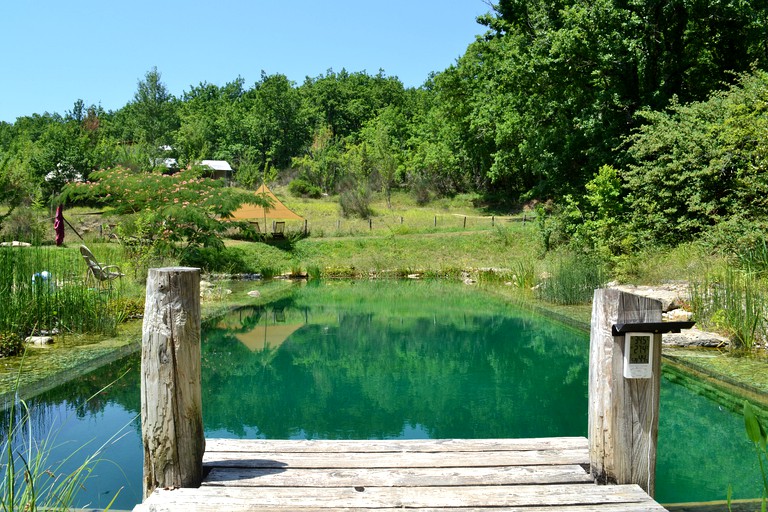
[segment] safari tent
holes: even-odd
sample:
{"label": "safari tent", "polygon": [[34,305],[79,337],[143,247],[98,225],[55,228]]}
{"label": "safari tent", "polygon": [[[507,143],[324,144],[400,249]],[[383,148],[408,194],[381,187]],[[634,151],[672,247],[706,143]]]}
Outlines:
{"label": "safari tent", "polygon": [[271,221],[271,232],[273,236],[282,237],[285,231],[285,221],[296,220],[304,220],[303,218],[285,206],[269,189],[266,185],[262,185],[254,194],[259,197],[263,197],[269,200],[271,206],[267,207],[250,204],[244,204],[238,209],[233,212],[230,220],[241,221],[247,221],[251,223],[259,233],[265,233],[269,232],[269,221]]}
{"label": "safari tent", "polygon": [[255,193],[256,196],[268,198],[272,206],[265,208],[261,206],[249,204],[244,204],[238,209],[233,212],[231,218],[234,220],[262,221],[271,220],[304,220],[303,218],[285,206],[272,192],[266,185],[262,185]]}

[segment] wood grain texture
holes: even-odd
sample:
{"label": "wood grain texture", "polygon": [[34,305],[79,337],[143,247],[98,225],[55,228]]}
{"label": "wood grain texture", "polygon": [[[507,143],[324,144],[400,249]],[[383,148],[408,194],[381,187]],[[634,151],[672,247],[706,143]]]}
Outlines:
{"label": "wood grain texture", "polygon": [[547,439],[497,440],[304,441],[240,440],[213,439],[206,441],[210,450],[205,455],[206,477],[199,489],[156,490],[135,512],[206,512],[210,511],[263,512],[393,511],[406,509],[417,512],[547,511],[584,512],[656,512],[664,510],[636,485],[597,486],[584,468],[588,455],[586,438],[553,438]]}
{"label": "wood grain texture", "polygon": [[204,448],[200,381],[201,375],[199,269],[174,267],[172,268],[150,269],[147,282],[142,338],[141,397],[142,437],[144,449],[144,476],[143,485],[145,497],[157,487],[181,486],[198,487],[202,478],[202,459]]}
{"label": "wood grain texture", "polygon": [[588,427],[591,473],[597,481],[639,485],[652,496],[655,488],[656,447],[658,427],[658,410],[660,382],[661,334],[653,335],[654,368],[652,379],[627,379],[623,377],[623,336],[613,337],[611,330],[613,325],[619,323],[649,323],[661,321],[661,302],[613,289],[601,289],[594,292],[590,342],[589,398],[589,423]]}
{"label": "wood grain texture", "polygon": [[373,509],[390,508],[417,508],[446,509],[464,508],[489,509],[524,507],[547,507],[590,506],[599,511],[599,504],[628,506],[641,503],[649,510],[664,511],[661,506],[654,504],[638,486],[605,486],[568,484],[543,486],[533,485],[507,486],[424,487],[412,488],[401,487],[383,488],[379,487],[319,488],[266,488],[256,494],[250,489],[231,487],[202,487],[198,489],[178,489],[171,491],[159,491],[153,494],[152,510],[258,510],[280,508],[287,510],[322,509],[335,510],[343,508]]}
{"label": "wood grain texture", "polygon": [[288,471],[282,468],[227,468],[215,467],[209,472],[203,485],[254,487],[289,487],[293,486],[316,487],[414,487],[437,486],[549,484],[580,483],[593,483],[592,479],[580,465],[564,465],[563,466],[491,467],[413,468],[385,468],[295,469]]}

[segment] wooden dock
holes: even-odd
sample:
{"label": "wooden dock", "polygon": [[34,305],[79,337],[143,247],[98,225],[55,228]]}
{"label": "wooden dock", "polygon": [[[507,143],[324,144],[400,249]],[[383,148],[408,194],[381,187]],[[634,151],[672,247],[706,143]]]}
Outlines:
{"label": "wooden dock", "polygon": [[479,512],[484,510],[537,512],[542,511],[584,512],[589,511],[665,511],[637,485],[596,485],[588,472],[589,458],[587,438],[546,438],[542,439],[345,441],[207,440],[203,463],[205,476],[200,488],[158,489],[133,512],[277,511],[384,511],[400,509],[427,511]]}

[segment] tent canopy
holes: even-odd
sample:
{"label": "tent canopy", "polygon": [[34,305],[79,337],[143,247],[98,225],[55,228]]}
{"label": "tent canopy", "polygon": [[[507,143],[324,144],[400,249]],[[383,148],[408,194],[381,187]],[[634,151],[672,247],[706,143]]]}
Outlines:
{"label": "tent canopy", "polygon": [[265,323],[246,333],[235,333],[234,336],[252,352],[257,352],[262,351],[266,348],[278,348],[297,330],[301,328],[305,324],[275,325],[268,325]]}
{"label": "tent canopy", "polygon": [[255,193],[256,196],[265,197],[269,199],[273,206],[266,208],[260,206],[249,204],[244,204],[232,213],[231,220],[249,220],[258,221],[259,219],[282,220],[304,220],[303,218],[286,207],[269,189],[266,185],[262,185]]}

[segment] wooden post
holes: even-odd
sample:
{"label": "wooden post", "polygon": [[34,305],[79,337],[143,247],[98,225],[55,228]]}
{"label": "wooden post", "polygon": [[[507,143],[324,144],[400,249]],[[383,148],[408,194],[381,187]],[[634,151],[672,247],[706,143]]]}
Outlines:
{"label": "wooden post", "polygon": [[495,216],[492,216],[492,227],[496,226],[495,225]]}
{"label": "wooden post", "polygon": [[662,322],[661,302],[612,289],[598,289],[594,294],[591,327],[589,375],[589,426],[590,472],[598,483],[637,484],[650,495],[654,496],[660,382],[661,334],[653,334],[653,376],[649,379],[628,379],[623,376],[624,335],[613,337],[612,327],[616,324]]}
{"label": "wooden post", "polygon": [[304,236],[307,236],[308,232],[308,221],[309,220],[305,219],[304,226]]}
{"label": "wooden post", "polygon": [[463,223],[463,228],[466,229],[466,224],[467,218],[468,217],[464,216]]}
{"label": "wooden post", "polygon": [[436,228],[437,224],[437,216],[434,216],[434,225]]}
{"label": "wooden post", "polygon": [[200,272],[198,268],[174,267],[149,269],[147,282],[142,341],[141,402],[142,435],[144,448],[144,475],[143,490],[145,499],[157,487],[199,487],[202,479],[202,460],[205,442],[203,429],[201,399],[200,296]]}
{"label": "wooden post", "polygon": [[372,230],[372,220],[373,219],[369,218],[369,230]]}

